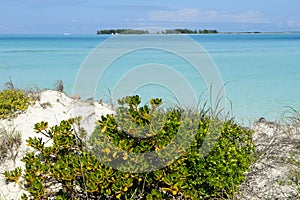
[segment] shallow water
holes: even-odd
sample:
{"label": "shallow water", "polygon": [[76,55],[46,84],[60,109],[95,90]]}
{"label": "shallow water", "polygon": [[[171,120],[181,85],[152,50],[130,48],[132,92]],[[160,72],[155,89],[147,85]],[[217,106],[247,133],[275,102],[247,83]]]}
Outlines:
{"label": "shallow water", "polygon": [[[193,35],[189,36],[204,47],[218,68],[224,81],[227,99],[232,102],[233,108],[227,106],[227,110],[232,112],[238,121],[245,123],[263,116],[270,120],[280,119],[287,106],[298,108],[300,104],[300,34],[219,34],[217,35]],[[35,86],[42,88],[52,88],[55,81],[61,78],[64,82],[66,91],[71,95],[76,76],[81,65],[92,50],[103,41],[112,36],[80,35],[65,36],[61,35],[0,35],[0,84],[2,85],[11,78],[15,86],[19,88],[27,88]],[[166,60],[168,65],[176,68],[190,80],[191,84],[197,85],[197,97],[204,91],[203,100],[210,98],[207,93],[208,89],[200,77],[196,76],[194,71],[184,66],[181,60],[153,49],[135,52],[112,65],[97,90],[97,99],[103,99],[109,101],[109,90],[122,74],[140,61],[147,63],[147,59],[151,59],[150,55]],[[163,97],[171,101],[174,100],[170,91],[156,85],[145,85],[136,91],[146,98],[154,96]]]}

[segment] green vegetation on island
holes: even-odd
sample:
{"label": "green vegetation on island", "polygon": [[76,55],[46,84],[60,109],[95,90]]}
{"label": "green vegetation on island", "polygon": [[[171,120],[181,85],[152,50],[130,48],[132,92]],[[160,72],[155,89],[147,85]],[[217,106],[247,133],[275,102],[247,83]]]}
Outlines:
{"label": "green vegetation on island", "polygon": [[219,32],[216,30],[206,30],[208,29],[201,30],[197,30],[181,29],[168,29],[164,31],[163,30],[162,34],[216,34]]}
{"label": "green vegetation on island", "polygon": [[[155,32],[155,34],[216,34],[219,32],[216,30],[208,30],[206,29],[202,30],[198,30],[180,29],[165,29],[167,30],[159,31]],[[97,34],[150,34],[150,32],[146,30],[130,29],[109,29],[105,30],[99,30],[98,29]]]}
{"label": "green vegetation on island", "polygon": [[98,29],[97,34],[148,34],[149,32],[144,30],[140,30],[128,29],[111,29],[109,30],[99,30]]}

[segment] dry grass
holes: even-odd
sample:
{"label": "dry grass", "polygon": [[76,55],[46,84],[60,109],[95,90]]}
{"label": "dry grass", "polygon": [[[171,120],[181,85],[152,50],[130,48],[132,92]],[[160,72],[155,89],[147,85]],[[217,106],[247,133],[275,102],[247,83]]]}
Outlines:
{"label": "dry grass", "polygon": [[15,127],[12,126],[8,128],[3,128],[3,126],[0,130],[0,165],[4,163],[7,160],[11,160],[15,161],[18,155],[18,151],[21,145],[22,140],[21,137],[21,133],[17,131]]}

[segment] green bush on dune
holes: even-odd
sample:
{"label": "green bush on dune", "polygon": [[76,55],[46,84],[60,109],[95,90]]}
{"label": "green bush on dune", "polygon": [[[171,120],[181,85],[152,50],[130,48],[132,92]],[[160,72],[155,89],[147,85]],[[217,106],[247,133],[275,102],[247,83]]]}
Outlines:
{"label": "green bush on dune", "polygon": [[[29,192],[27,196],[23,194],[23,199],[47,199],[51,197],[58,199],[171,199],[175,197],[182,199],[195,199],[228,198],[234,194],[244,179],[244,174],[252,163],[255,151],[252,139],[252,131],[243,129],[232,121],[220,122],[221,127],[218,139],[209,153],[202,157],[200,151],[204,139],[209,133],[209,128],[212,118],[202,113],[189,112],[178,108],[168,110],[160,109],[161,99],[150,99],[150,105],[140,106],[141,99],[137,96],[123,98],[119,101],[120,105],[116,116],[112,115],[103,116],[98,122],[98,124],[90,138],[88,145],[93,146],[93,152],[88,151],[83,139],[79,136],[82,130],[75,127],[81,119],[71,119],[63,121],[59,125],[49,128],[47,122],[42,122],[35,125],[35,131],[48,137],[52,142],[50,146],[43,143],[41,139],[36,137],[27,139],[27,144],[35,149],[35,153],[27,153],[22,160],[25,164],[25,172],[23,176],[23,180],[19,182],[21,176],[20,168],[5,173],[6,181],[11,182],[17,182]],[[196,133],[192,132],[187,128],[184,134],[179,138],[183,145],[190,138],[188,134],[194,134],[188,149],[182,151],[179,146],[173,146],[182,155],[169,165],[156,170],[140,173],[126,172],[126,169],[137,167],[146,168],[156,164],[149,160],[140,160],[136,159],[125,152],[141,153],[158,151],[174,141],[181,125],[194,125],[194,115],[198,115]],[[125,151],[117,153],[108,142]],[[117,163],[122,171],[111,168]],[[167,151],[162,157],[167,159],[168,155]],[[101,155],[101,160],[97,159],[96,155]],[[147,129],[146,133],[140,132]],[[142,138],[140,134],[145,134]]]}
{"label": "green bush on dune", "polygon": [[30,103],[30,99],[26,93],[21,90],[13,89],[5,89],[7,90],[0,91],[0,119],[7,119],[15,117],[20,113],[26,110],[28,107]]}

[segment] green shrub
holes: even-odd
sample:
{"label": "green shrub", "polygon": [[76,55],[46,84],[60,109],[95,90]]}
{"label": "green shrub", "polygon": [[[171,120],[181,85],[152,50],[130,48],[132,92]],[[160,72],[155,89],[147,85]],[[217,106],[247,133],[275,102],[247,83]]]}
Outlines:
{"label": "green shrub", "polygon": [[0,119],[6,119],[10,118],[15,117],[20,113],[25,111],[28,107],[30,103],[30,99],[22,90],[12,89],[8,89],[0,92]]}
{"label": "green shrub", "polygon": [[[22,185],[25,190],[30,193],[28,196],[24,195],[24,199],[47,199],[53,197],[59,199],[92,198],[101,197],[101,193],[94,188],[100,184],[105,191],[105,185],[110,186],[109,180],[113,171],[102,164],[92,155],[85,150],[84,144],[74,128],[78,129],[79,118],[76,118],[63,121],[59,125],[49,128],[47,122],[41,122],[35,125],[34,129],[38,134],[42,134],[52,141],[52,145],[46,145],[41,138],[36,137],[27,139],[27,145],[33,148],[36,151],[28,153],[21,159],[25,164],[25,172],[23,176]],[[7,172],[4,173],[7,182],[16,182],[20,176],[19,169],[17,171]]]}
{"label": "green shrub", "polygon": [[[153,160],[148,160],[143,157],[131,157],[127,152],[143,154],[150,151],[156,151],[164,148],[178,138],[174,136],[180,132],[187,131],[179,138],[180,144],[189,143],[187,140],[194,139],[188,149],[180,153],[182,155],[171,164],[158,170],[151,172],[147,172],[137,175],[144,180],[143,189],[138,185],[133,185],[132,188],[139,188],[138,191],[143,191],[143,196],[150,199],[153,189],[161,192],[169,197],[183,196],[183,198],[199,199],[203,198],[230,197],[237,191],[238,187],[244,180],[244,174],[248,169],[252,162],[255,151],[252,139],[252,131],[243,129],[232,121],[223,122],[219,121],[214,123],[221,124],[221,129],[216,142],[211,142],[214,146],[208,154],[204,156],[201,153],[202,144],[205,138],[209,133],[210,127],[216,119],[205,115],[180,109],[174,109],[165,111],[157,108],[163,103],[158,99],[154,99],[150,100],[150,106],[139,106],[141,99],[137,96],[125,98],[119,101],[120,106],[117,110],[117,116],[109,115],[99,120],[98,125],[90,139],[94,147],[94,152],[100,159],[110,166],[115,166],[123,171],[135,171],[134,167],[148,169],[147,166],[156,165],[160,163],[153,163]],[[191,137],[193,124],[193,120],[196,116],[197,122],[196,135]],[[173,156],[167,152],[158,158],[162,159],[168,159],[168,156]],[[113,145],[126,151],[116,151]],[[178,145],[174,147],[179,150],[182,148]],[[183,125],[184,129],[179,128]]]}
{"label": "green shrub", "polygon": [[[27,139],[27,144],[35,149],[35,153],[27,153],[22,160],[25,164],[25,172],[22,185],[29,193],[28,199],[47,199],[53,197],[60,199],[169,199],[177,198],[186,199],[208,199],[221,197],[226,198],[234,194],[240,184],[244,179],[244,173],[249,167],[253,159],[254,145],[251,139],[252,131],[243,129],[231,121],[222,122],[222,129],[219,134],[219,138],[210,152],[206,155],[201,155],[200,149],[205,137],[209,133],[210,117],[194,112],[187,112],[181,109],[174,109],[166,110],[159,107],[163,102],[159,99],[150,99],[150,106],[139,106],[141,99],[137,96],[124,98],[119,101],[120,106],[117,110],[117,116],[109,115],[102,117],[89,140],[92,151],[88,151],[78,133],[76,126],[80,119],[71,119],[63,121],[59,125],[49,128],[47,122],[42,122],[35,125],[35,131],[46,136],[52,141],[52,145],[47,145],[38,137]],[[128,153],[131,152],[141,154],[152,151],[156,152],[168,146],[176,149],[181,155],[166,166],[163,166],[159,169],[146,171],[142,173],[135,173],[127,169],[138,167],[148,169],[149,166],[159,164],[146,159],[137,160]],[[193,129],[195,116],[199,116],[192,141],[187,142],[193,132],[188,129],[178,139],[177,137],[180,125],[184,124]],[[19,170],[12,173],[6,172],[6,180],[16,182],[20,176]],[[192,143],[184,152],[179,146],[167,145],[173,143],[176,138],[181,141],[179,144]],[[124,151],[120,153],[115,151],[112,146],[107,145],[108,141]],[[160,159],[168,159],[169,154],[165,151]],[[119,166],[121,170],[114,169],[113,166]]]}

